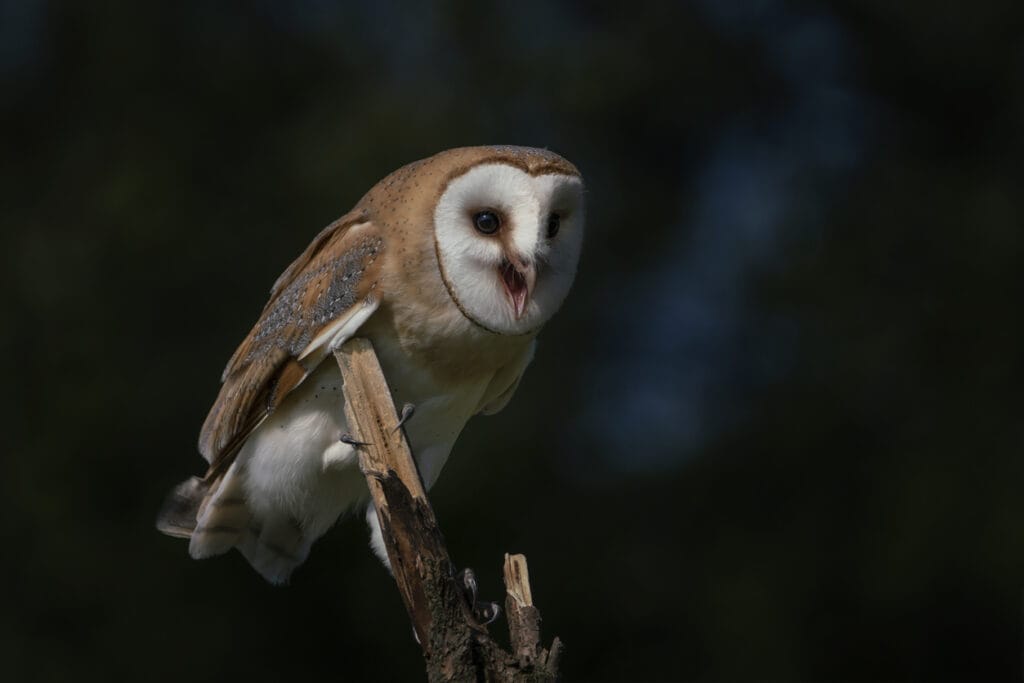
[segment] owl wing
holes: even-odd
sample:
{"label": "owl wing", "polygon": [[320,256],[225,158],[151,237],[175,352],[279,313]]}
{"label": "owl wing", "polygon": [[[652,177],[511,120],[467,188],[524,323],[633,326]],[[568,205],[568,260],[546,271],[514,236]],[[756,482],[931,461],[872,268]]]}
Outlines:
{"label": "owl wing", "polygon": [[377,286],[384,240],[378,228],[360,213],[354,211],[325,228],[275,282],[269,300],[253,328],[232,356],[223,373],[220,392],[201,430],[198,449],[211,465],[205,480],[210,481],[221,475],[230,465],[241,446],[256,427],[281,404],[282,400],[305,379],[330,352],[355,333],[377,308]]}

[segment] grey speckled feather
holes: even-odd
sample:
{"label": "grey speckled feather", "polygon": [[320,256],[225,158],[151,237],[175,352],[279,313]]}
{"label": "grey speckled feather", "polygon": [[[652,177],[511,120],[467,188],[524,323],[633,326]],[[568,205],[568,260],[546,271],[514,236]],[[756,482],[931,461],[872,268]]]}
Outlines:
{"label": "grey speckled feather", "polygon": [[[358,286],[367,266],[372,263],[383,244],[381,238],[367,238],[338,258],[322,264],[315,270],[303,272],[282,291],[257,323],[252,335],[252,343],[242,364],[249,364],[273,348],[281,348],[297,358],[308,345],[319,330],[356,304],[360,297]],[[315,298],[309,308],[304,305],[310,286],[314,281],[318,283]],[[324,279],[327,283],[327,290],[323,290]]]}

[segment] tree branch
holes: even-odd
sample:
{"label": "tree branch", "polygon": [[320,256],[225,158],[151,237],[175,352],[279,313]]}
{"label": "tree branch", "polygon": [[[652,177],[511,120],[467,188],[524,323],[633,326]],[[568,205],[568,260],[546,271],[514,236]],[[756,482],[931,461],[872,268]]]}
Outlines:
{"label": "tree branch", "polygon": [[366,444],[359,447],[360,462],[378,517],[393,573],[427,663],[428,678],[432,681],[465,680],[494,681],[556,681],[562,644],[556,637],[550,651],[540,648],[539,611],[533,605],[525,556],[505,554],[506,603],[513,653],[506,652],[491,639],[485,626],[477,621],[465,589],[456,578],[453,565],[402,430],[389,389],[370,341],[357,337],[346,342],[335,354],[342,375],[346,418],[355,440]]}

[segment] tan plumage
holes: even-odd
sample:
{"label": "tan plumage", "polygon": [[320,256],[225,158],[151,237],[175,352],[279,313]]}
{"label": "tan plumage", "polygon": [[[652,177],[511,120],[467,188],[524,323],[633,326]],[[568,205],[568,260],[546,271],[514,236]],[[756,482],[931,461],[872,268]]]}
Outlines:
{"label": "tan plumage", "polygon": [[[276,281],[262,315],[225,367],[220,393],[202,428],[198,448],[210,465],[205,477],[191,479],[174,490],[158,520],[158,528],[172,535],[189,537],[192,556],[204,557],[238,547],[261,573],[273,582],[284,582],[338,515],[366,496],[351,447],[337,440],[346,429],[337,368],[324,361],[331,351],[356,332],[373,340],[398,406],[411,401],[418,409],[406,429],[428,487],[433,481],[469,415],[499,410],[509,399],[532,355],[534,335],[562,301],[574,274],[582,231],[582,187],[576,167],[549,151],[517,147],[478,147],[450,150],[403,167],[374,186],[349,213],[323,230]],[[501,230],[485,235],[478,224],[483,211],[500,218]]]}

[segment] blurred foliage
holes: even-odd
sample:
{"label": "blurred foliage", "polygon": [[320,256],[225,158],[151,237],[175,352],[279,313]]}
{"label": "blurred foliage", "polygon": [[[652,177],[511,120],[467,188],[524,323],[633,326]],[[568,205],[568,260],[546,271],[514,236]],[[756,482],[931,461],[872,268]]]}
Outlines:
{"label": "blurred foliage", "polygon": [[[182,543],[154,532],[153,517],[167,488],[202,466],[194,442],[224,362],[261,309],[270,283],[315,233],[394,167],[451,146],[499,142],[552,147],[581,166],[590,188],[589,233],[582,271],[569,303],[544,334],[536,363],[507,412],[470,423],[432,496],[454,557],[477,570],[484,594],[499,596],[502,552],[527,552],[546,631],[568,642],[564,673],[572,680],[786,679],[1015,679],[1019,677],[1024,566],[1024,429],[1021,422],[1024,268],[1024,6],[1017,2],[636,3],[480,3],[452,0],[429,7],[346,3],[36,2],[0,4],[2,265],[7,446],[0,468],[7,595],[0,619],[0,651],[9,680],[279,680],[289,676],[361,680],[417,680],[423,668],[392,581],[367,550],[363,522],[349,518],[322,540],[286,590],[268,587],[238,556],[193,563]],[[772,238],[754,242],[723,217],[738,211]],[[714,325],[693,325],[672,306],[698,302]],[[631,398],[649,376],[668,378],[644,405]],[[677,437],[671,428],[691,422],[713,426]],[[684,381],[701,372],[682,406]],[[724,281],[731,297],[706,286]]]}

